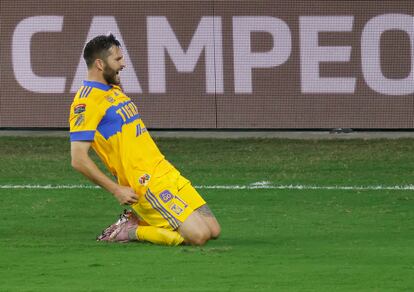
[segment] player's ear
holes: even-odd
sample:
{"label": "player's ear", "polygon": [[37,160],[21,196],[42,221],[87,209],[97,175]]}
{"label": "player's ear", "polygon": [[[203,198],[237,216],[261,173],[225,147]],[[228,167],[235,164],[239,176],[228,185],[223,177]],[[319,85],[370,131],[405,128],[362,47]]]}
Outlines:
{"label": "player's ear", "polygon": [[96,59],[95,61],[95,65],[98,70],[103,71],[104,69],[104,61],[101,59]]}

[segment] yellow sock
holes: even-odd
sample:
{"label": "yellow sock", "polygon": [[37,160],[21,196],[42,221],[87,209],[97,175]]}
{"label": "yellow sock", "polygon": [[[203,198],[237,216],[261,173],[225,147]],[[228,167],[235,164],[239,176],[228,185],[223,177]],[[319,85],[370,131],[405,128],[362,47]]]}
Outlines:
{"label": "yellow sock", "polygon": [[173,231],[157,227],[151,226],[139,226],[136,231],[136,236],[139,241],[147,241],[156,244],[163,245],[176,246],[182,243],[184,239],[177,231]]}

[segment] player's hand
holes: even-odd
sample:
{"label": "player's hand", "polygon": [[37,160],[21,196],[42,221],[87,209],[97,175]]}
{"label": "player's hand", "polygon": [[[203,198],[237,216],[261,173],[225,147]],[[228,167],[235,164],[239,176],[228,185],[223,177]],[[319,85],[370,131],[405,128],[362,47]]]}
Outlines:
{"label": "player's hand", "polygon": [[117,189],[115,190],[114,195],[121,205],[130,205],[135,203],[138,201],[138,197],[137,195],[132,188],[124,186],[119,185]]}

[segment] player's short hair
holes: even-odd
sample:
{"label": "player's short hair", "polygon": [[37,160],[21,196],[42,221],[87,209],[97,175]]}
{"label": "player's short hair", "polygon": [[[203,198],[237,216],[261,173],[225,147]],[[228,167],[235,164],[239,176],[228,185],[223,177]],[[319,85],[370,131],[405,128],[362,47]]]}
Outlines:
{"label": "player's short hair", "polygon": [[85,61],[88,68],[90,68],[96,59],[105,59],[109,54],[109,49],[113,46],[121,47],[120,43],[115,37],[112,33],[107,35],[101,35],[97,36],[89,41],[84,48],[83,57]]}

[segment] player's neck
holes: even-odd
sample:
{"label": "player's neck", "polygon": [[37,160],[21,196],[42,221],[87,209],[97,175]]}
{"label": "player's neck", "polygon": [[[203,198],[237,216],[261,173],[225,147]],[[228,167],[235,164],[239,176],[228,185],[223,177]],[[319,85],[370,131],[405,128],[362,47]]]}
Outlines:
{"label": "player's neck", "polygon": [[92,81],[99,82],[106,85],[109,85],[105,79],[103,78],[102,74],[98,74],[94,72],[90,71],[88,71],[87,78],[88,81]]}

